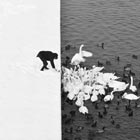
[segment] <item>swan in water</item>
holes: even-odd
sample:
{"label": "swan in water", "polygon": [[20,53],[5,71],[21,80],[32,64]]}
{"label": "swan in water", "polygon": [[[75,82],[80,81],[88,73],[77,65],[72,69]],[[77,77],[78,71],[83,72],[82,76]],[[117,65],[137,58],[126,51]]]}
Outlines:
{"label": "swan in water", "polygon": [[100,89],[99,89],[98,93],[101,95],[105,95],[105,90],[106,89],[102,88]]}
{"label": "swan in water", "polygon": [[129,83],[127,84],[124,82],[117,81],[113,80],[114,81],[110,81],[108,84],[108,85],[111,89],[112,87],[114,91],[124,91],[129,85]]}
{"label": "swan in water", "polygon": [[96,78],[96,82],[101,84],[105,86],[107,83],[110,83],[114,81],[120,77],[115,76],[115,74],[113,73],[100,73],[102,72],[98,73],[97,77]]}
{"label": "swan in water", "polygon": [[94,102],[98,100],[98,95],[97,97],[98,93],[96,90],[93,90],[92,93],[93,95],[91,97],[91,101]]}
{"label": "swan in water", "polygon": [[88,110],[86,106],[82,106],[79,108],[79,112],[84,114],[88,114]]}
{"label": "swan in water", "polygon": [[103,70],[104,68],[104,66],[100,67],[96,67],[94,64],[92,67],[94,72],[99,72]]}
{"label": "swan in water", "polygon": [[113,100],[114,97],[113,92],[115,91],[112,91],[110,95],[106,95],[104,98],[104,101],[107,102]]}
{"label": "swan in water", "polygon": [[122,97],[123,98],[130,100],[138,100],[140,97],[140,96],[136,96],[136,95],[131,93],[129,94],[125,92]]}
{"label": "swan in water", "polygon": [[107,81],[116,80],[120,78],[120,77],[115,76],[115,73],[104,73],[103,76],[104,81],[109,82]]}
{"label": "swan in water", "polygon": [[83,106],[84,104],[83,99],[79,98],[78,97],[75,103],[77,106]]}
{"label": "swan in water", "polygon": [[133,100],[138,100],[140,97],[135,95],[136,94],[129,93],[131,94],[129,94],[125,92],[122,97],[123,98],[130,100],[129,101],[129,107],[130,105],[130,101]]}
{"label": "swan in water", "polygon": [[92,86],[94,86],[94,90],[98,91],[98,94],[103,95],[105,95],[105,90],[103,89],[107,88],[103,85],[95,84]]}
{"label": "swan in water", "polygon": [[[74,99],[75,96],[79,93],[80,89],[80,86],[82,85],[78,85],[71,83],[67,83],[69,84],[66,84],[64,90],[65,92],[69,92],[67,96],[70,100]],[[77,86],[75,87],[74,88],[75,85]]]}
{"label": "swan in water", "polygon": [[133,78],[134,77],[130,76],[131,81],[129,89],[133,92],[136,92],[137,90],[136,86],[133,85]]}
{"label": "swan in water", "polygon": [[79,53],[77,53],[72,57],[71,62],[72,65],[78,65],[82,62],[85,62],[85,58],[82,57],[91,57],[93,54],[90,52],[86,51],[82,51],[82,48],[85,46],[82,44],[79,49]]}
{"label": "swan in water", "polygon": [[78,96],[77,94],[77,99],[75,103],[77,106],[83,106],[84,104],[84,92],[80,91],[82,92],[79,92]]}

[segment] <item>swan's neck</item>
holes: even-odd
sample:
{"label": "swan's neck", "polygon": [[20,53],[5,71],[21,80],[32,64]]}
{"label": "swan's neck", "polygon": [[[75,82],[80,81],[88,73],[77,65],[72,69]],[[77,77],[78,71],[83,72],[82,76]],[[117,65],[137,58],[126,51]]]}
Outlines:
{"label": "swan's neck", "polygon": [[130,82],[130,86],[133,86],[133,77],[131,75],[130,80],[131,78]]}
{"label": "swan's neck", "polygon": [[82,48],[84,47],[83,43],[80,47],[79,52],[80,55],[82,55]]}
{"label": "swan's neck", "polygon": [[113,92],[115,91],[112,91],[110,95],[113,96]]}

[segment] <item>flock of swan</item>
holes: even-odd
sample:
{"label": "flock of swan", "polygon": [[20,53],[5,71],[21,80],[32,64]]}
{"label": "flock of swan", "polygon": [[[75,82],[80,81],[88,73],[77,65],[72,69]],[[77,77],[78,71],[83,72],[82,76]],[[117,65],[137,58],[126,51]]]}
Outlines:
{"label": "flock of swan", "polygon": [[[119,81],[120,77],[118,77],[113,73],[105,73],[101,71],[105,68],[103,67],[98,67],[94,65],[93,65],[91,69],[82,68],[79,64],[86,61],[87,60],[83,57],[90,57],[93,55],[92,53],[87,51],[83,51],[82,48],[84,47],[83,43],[80,47],[79,52],[74,55],[71,60],[71,64],[76,66],[74,67],[76,68],[70,68],[62,67],[62,78],[63,90],[68,93],[67,98],[71,99],[69,100],[74,100],[77,107],[78,105],[79,109],[79,112],[85,114],[89,112],[87,107],[86,107],[84,103],[86,100],[90,100],[91,102],[95,102],[97,101],[99,96],[104,96],[103,101],[105,102],[109,102],[113,100],[114,98],[114,94],[118,94],[118,92],[122,92],[123,90],[124,94],[122,96],[123,99],[128,99],[130,103],[131,100],[138,100],[140,97],[133,93],[137,91],[137,87],[133,84],[133,76],[130,75],[130,83],[126,83],[121,81]],[[110,87],[113,90],[110,92],[106,92]],[[129,92],[126,92],[128,88]]]}

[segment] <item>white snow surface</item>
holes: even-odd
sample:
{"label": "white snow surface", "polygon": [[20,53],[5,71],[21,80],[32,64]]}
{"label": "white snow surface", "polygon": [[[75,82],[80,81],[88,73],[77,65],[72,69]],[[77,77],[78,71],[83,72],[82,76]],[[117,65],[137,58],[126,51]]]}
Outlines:
{"label": "white snow surface", "polygon": [[36,58],[37,53],[42,50],[50,50],[59,53],[59,59],[55,60],[56,68],[60,70],[60,25],[60,1],[56,0],[49,1],[43,0],[0,0],[0,67],[0,133],[0,140],[57,140],[61,139],[61,121],[60,96],[60,73],[52,69],[50,65],[49,66],[50,70],[40,71],[42,63],[37,56]]}

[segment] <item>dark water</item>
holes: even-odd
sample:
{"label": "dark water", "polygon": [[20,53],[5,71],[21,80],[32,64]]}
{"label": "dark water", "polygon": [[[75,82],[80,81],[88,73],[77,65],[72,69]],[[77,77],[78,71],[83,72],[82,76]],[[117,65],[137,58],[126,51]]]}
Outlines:
{"label": "dark water", "polygon": [[[61,46],[63,50],[68,43],[76,47],[62,53],[62,61],[65,56],[69,56],[71,58],[78,50],[80,44],[84,43],[85,45],[84,49],[93,52],[93,57],[87,59],[86,64],[91,66],[97,63],[98,60],[105,64],[106,60],[111,61],[111,66],[104,66],[108,70],[114,70],[121,71],[126,63],[131,63],[133,71],[136,75],[135,79],[139,79],[140,71],[139,72],[140,66],[140,0],[61,0]],[[119,110],[115,110],[116,104],[116,100],[114,100],[110,107],[108,111],[109,112],[107,116],[101,120],[97,118],[97,109],[96,111],[88,100],[87,105],[92,115],[99,121],[98,128],[100,128],[104,125],[106,125],[107,129],[104,133],[92,138],[92,139],[97,140],[140,140],[140,108],[136,109],[134,107],[134,101],[133,104],[133,109],[134,113],[133,117],[128,117],[128,113],[126,113],[124,107],[127,102],[122,100],[121,102]],[[85,120],[82,115],[77,112],[77,114],[74,122],[72,125],[75,129],[77,125],[81,125],[85,127],[83,131],[70,135],[64,133],[63,138],[66,137],[71,140],[78,136],[83,140],[88,140],[88,133],[92,130],[90,126],[85,126]],[[64,109],[61,114],[68,114],[69,111],[73,109],[77,110],[74,104],[73,106],[66,104],[65,102]],[[115,121],[121,125],[121,129],[116,129],[115,126],[110,124],[110,115],[114,115]],[[97,44],[101,44],[103,41],[105,44],[104,49],[97,47]],[[119,63],[115,60],[115,56],[120,56],[120,61]],[[133,59],[132,56],[133,54],[138,55],[138,59]],[[62,125],[63,129],[70,126]],[[99,110],[103,110],[101,106]]]}
{"label": "dark water", "polygon": [[[89,65],[97,64],[97,60],[101,60],[105,64],[106,60],[110,60],[112,64],[111,69],[115,69],[118,70],[122,69],[125,64],[130,63],[132,64],[134,72],[139,76],[140,72],[139,70],[140,68],[140,0],[61,0],[61,38],[62,48],[68,44],[76,46],[76,49],[69,52],[61,55],[63,56],[67,55],[71,57],[78,51],[80,44],[85,43],[85,48],[83,49],[93,52],[93,57],[86,60]],[[97,44],[101,44],[103,42],[105,43],[104,50],[97,47]],[[115,56],[120,56],[120,61],[119,65],[115,60]],[[132,54],[138,55],[138,60],[132,58]]]}

